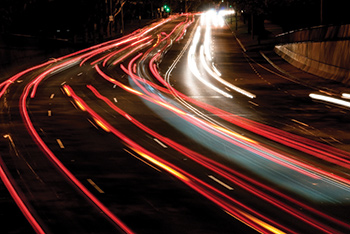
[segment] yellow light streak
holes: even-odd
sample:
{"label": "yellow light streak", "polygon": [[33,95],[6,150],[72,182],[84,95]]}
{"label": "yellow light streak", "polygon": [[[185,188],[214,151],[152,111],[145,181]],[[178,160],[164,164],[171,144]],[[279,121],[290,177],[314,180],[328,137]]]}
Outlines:
{"label": "yellow light streak", "polygon": [[123,86],[124,90],[125,88],[126,90],[138,95],[141,96],[144,94],[140,92],[129,87],[125,86]]}
{"label": "yellow light streak", "polygon": [[94,120],[96,123],[98,125],[104,130],[107,132],[110,132],[109,128],[104,124],[100,121],[98,119],[94,118]]}
{"label": "yellow light streak", "polygon": [[177,108],[174,107],[165,103],[160,101],[156,101],[158,104],[175,112],[182,115],[186,115],[186,113]]}
{"label": "yellow light streak", "polygon": [[182,180],[186,181],[190,181],[186,176],[179,172],[164,164],[140,151],[133,149],[133,150],[145,159],[150,162],[165,170],[170,173],[179,178]]}
{"label": "yellow light streak", "polygon": [[[286,234],[286,233],[280,230],[265,222],[250,215],[242,211],[238,210],[236,211],[240,213],[243,215],[247,218],[248,218],[252,221],[261,226],[265,228],[273,233],[278,234]],[[230,211],[225,210],[225,212],[234,218],[240,221],[258,232],[263,233],[261,232],[247,223],[229,212]]]}
{"label": "yellow light streak", "polygon": [[83,111],[86,111],[85,107],[81,104],[81,102],[77,100],[75,100],[75,102],[79,108]]}
{"label": "yellow light streak", "polygon": [[67,95],[67,96],[71,97],[71,94],[69,90],[65,85],[63,88],[65,92]]}
{"label": "yellow light streak", "polygon": [[245,137],[240,134],[234,132],[224,128],[216,125],[212,125],[214,128],[220,131],[232,136],[243,140],[246,141],[253,143],[256,143],[257,145],[257,142],[249,138]]}

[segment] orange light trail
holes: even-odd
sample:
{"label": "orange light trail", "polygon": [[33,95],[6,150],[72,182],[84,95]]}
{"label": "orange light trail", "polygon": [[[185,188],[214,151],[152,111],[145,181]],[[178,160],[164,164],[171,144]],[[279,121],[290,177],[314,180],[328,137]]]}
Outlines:
{"label": "orange light trail", "polygon": [[[207,198],[224,209],[229,211],[236,216],[240,220],[242,220],[246,223],[263,232],[267,231],[266,225],[262,225],[266,221],[258,222],[256,221],[258,220],[264,219],[276,226],[276,230],[280,228],[286,230],[290,233],[294,233],[293,231],[287,228],[282,226],[266,217],[263,216],[257,212],[246,206],[234,199],[228,196],[206,183],[193,176],[172,164],[164,160],[152,153],[142,147],[135,142],[130,139],[110,125],[88,106],[75,94],[71,88],[67,86],[70,90],[72,94],[72,98],[79,99],[84,106],[87,111],[93,118],[97,119],[101,122],[115,135],[125,142],[132,149],[145,159],[162,168],[178,178],[187,185]],[[237,205],[242,208],[246,209],[253,214],[260,217],[260,218],[251,219],[252,215],[246,216],[246,212],[241,212],[239,208],[236,207]],[[236,205],[232,205],[222,199],[227,199]],[[222,196],[224,198],[219,198]]]}
{"label": "orange light trail", "polygon": [[[333,222],[350,229],[350,225],[343,223],[338,220],[324,214],[318,211],[283,194],[240,173],[219,163],[191,150],[175,142],[168,138],[161,135],[145,126],[117,107],[107,98],[101,95],[95,88],[90,85],[86,86],[95,94],[95,96],[102,100],[115,111],[126,118],[138,127],[154,137],[162,141],[177,151],[203,166],[209,169],[230,181],[236,185],[248,191],[282,210],[311,225],[323,231],[329,229],[329,228],[310,217],[291,207],[279,201],[262,190],[266,190],[269,191],[296,204],[304,209],[312,212],[317,215],[333,221]],[[249,183],[254,184],[263,189],[259,190],[255,187],[250,185]],[[248,183],[244,181],[250,181]]]}
{"label": "orange light trail", "polygon": [[[30,133],[35,141],[38,145],[43,151],[53,162],[61,171],[62,173],[66,175],[75,186],[80,189],[83,193],[88,198],[108,217],[118,226],[126,233],[132,234],[134,232],[118,218],[103,204],[74,176],[62,163],[54,154],[45,143],[40,136],[34,127],[32,123],[27,110],[27,106],[26,102],[29,95],[30,89],[36,84],[37,80],[34,80],[28,84],[25,89],[20,99],[20,111],[29,133]],[[71,93],[71,89],[70,91],[68,87],[69,92]]]}

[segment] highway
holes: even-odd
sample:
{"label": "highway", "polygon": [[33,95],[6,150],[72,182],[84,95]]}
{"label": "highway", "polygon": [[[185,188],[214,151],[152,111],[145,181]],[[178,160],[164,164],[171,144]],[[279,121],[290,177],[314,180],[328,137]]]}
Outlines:
{"label": "highway", "polygon": [[[349,219],[350,191],[350,147],[348,107],[346,97],[340,103],[320,99],[323,95],[334,96],[339,92],[328,83],[313,83],[288,77],[268,62],[259,52],[246,52],[224,22],[225,13],[206,12],[202,14],[183,14],[173,15],[123,37],[94,46],[60,58],[51,59],[0,81],[1,136],[0,167],[2,201],[7,207],[0,214],[3,230],[31,233],[310,233],[346,233],[350,231]],[[18,223],[13,228],[13,219]]]}

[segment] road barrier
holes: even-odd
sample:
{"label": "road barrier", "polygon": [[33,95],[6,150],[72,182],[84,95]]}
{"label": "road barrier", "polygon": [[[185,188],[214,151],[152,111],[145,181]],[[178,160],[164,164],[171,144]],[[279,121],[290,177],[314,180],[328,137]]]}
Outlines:
{"label": "road barrier", "polygon": [[291,64],[296,67],[310,73],[321,77],[338,81],[346,84],[350,84],[350,25],[340,25],[336,26],[332,25],[330,26],[323,26],[306,29],[298,30],[278,35],[277,37],[279,44],[275,46],[275,52]]}

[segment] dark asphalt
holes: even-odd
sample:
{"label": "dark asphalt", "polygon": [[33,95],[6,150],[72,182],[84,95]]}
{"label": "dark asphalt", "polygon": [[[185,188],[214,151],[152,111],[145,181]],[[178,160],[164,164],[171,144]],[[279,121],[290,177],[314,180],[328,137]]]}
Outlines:
{"label": "dark asphalt", "polygon": [[[35,128],[47,145],[59,159],[83,184],[95,196],[136,233],[248,233],[256,231],[231,216],[214,204],[159,167],[146,163],[122,140],[98,126],[92,116],[78,108],[76,103],[62,91],[62,83],[67,84],[97,113],[120,132],[146,149],[182,169],[189,172],[217,189],[290,227],[300,233],[315,231],[312,227],[302,224],[295,226],[297,219],[290,216],[281,216],[276,209],[243,189],[236,187],[230,192],[207,176],[221,177],[172,149],[163,147],[150,135],[136,126],[93,95],[86,85],[91,85],[110,100],[116,100],[115,105],[148,127],[192,150],[207,156],[270,186],[274,185],[243,167],[223,158],[208,146],[199,143],[192,135],[206,134],[196,128],[188,128],[190,133],[186,134],[172,123],[183,123],[170,111],[156,112],[157,108],[141,98],[127,92],[101,78],[88,62],[81,67],[78,65],[56,74],[51,74],[41,83],[35,98],[28,101],[27,106]],[[264,47],[259,50],[242,31],[235,35],[254,50],[244,52],[229,28],[225,27],[213,32],[214,62],[225,80],[256,95],[254,100],[228,89],[233,98],[226,98],[209,89],[192,77],[187,66],[186,53],[179,61],[168,80],[173,87],[188,96],[231,113],[344,150],[350,150],[349,123],[348,110],[311,100],[308,95],[321,87],[329,87],[327,82],[295,70]],[[23,122],[19,110],[19,99],[25,86],[39,71],[26,76],[23,82],[13,84],[1,102],[1,135],[10,134],[13,140],[12,145],[7,138],[0,138],[1,155],[11,174],[42,224],[49,233],[117,233],[121,232],[90,200],[77,189],[36,145]],[[207,118],[270,147],[287,152],[297,157],[347,177],[347,171],[340,171],[334,165],[316,160],[309,156],[269,140],[229,123],[199,108]],[[10,220],[18,220],[18,227],[14,228],[7,224],[4,229],[9,233],[21,233],[31,229],[1,184],[1,192],[6,209],[0,214]],[[350,217],[343,212],[349,208],[349,204],[316,204],[282,187],[275,186],[284,193],[296,197],[318,209],[345,220]],[[182,41],[174,43],[159,65],[161,74],[164,76],[195,28],[193,23]],[[118,66],[109,66],[102,71],[124,84],[132,87],[130,80]],[[154,38],[163,31],[169,33],[180,19],[162,26],[153,33]],[[341,85],[332,83],[332,88],[338,92]],[[122,62],[126,67],[133,55]],[[276,64],[289,74],[275,68],[271,63]],[[261,52],[270,58],[270,62],[261,56]],[[225,90],[224,85],[213,82],[219,87]]]}

